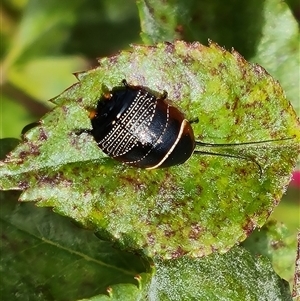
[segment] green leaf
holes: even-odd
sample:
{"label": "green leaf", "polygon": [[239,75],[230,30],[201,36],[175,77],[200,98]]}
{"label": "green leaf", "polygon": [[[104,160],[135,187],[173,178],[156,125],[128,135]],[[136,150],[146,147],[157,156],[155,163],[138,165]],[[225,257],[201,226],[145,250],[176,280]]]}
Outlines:
{"label": "green leaf", "polygon": [[111,247],[110,243],[100,241],[92,232],[78,228],[70,220],[54,214],[49,208],[37,208],[31,203],[17,203],[15,200],[19,193],[13,192],[0,192],[0,198],[1,202],[0,219],[2,239],[0,248],[1,252],[0,268],[1,276],[0,294],[2,300],[74,300],[89,297],[106,292],[109,286],[119,283],[125,283],[136,290],[138,282],[133,278],[137,276],[144,277],[141,273],[146,269],[141,259],[134,255],[119,251]]}
{"label": "green leaf", "polygon": [[[180,38],[180,26],[178,23],[179,14],[183,14],[183,12],[180,8],[177,0],[168,1],[154,0],[147,1],[141,0],[136,0],[137,5],[141,22],[141,30],[142,28],[141,36],[145,44],[154,44],[158,42],[167,41],[171,42],[176,40]],[[182,6],[183,9],[186,5],[186,2]]]}
{"label": "green leaf", "polygon": [[167,261],[157,262],[157,271],[151,282],[149,295],[156,297],[156,300],[180,300],[184,301],[193,300],[222,300],[226,301],[255,300],[292,300],[289,290],[287,282],[283,281],[273,272],[269,260],[263,257],[253,257],[248,252],[241,248],[235,247],[225,254],[212,254],[204,258],[199,259],[181,258],[174,261]]}
{"label": "green leaf", "polygon": [[289,291],[288,284],[277,276],[272,269],[270,262],[265,257],[255,257],[245,250],[236,246],[226,254],[213,254],[205,258],[195,259],[185,257],[175,260],[155,262],[156,271],[149,284],[144,286],[142,291],[138,296],[134,296],[123,295],[123,299],[119,298],[121,293],[128,292],[129,288],[125,289],[124,285],[116,285],[111,287],[111,297],[103,296],[96,296],[87,300],[99,301],[106,300],[139,300],[182,301],[200,300],[223,301],[258,300],[279,301],[291,301],[292,299]]}
{"label": "green leaf", "polygon": [[282,224],[273,220],[267,222],[261,229],[255,231],[243,242],[243,246],[251,252],[254,256],[258,256],[262,255],[268,257],[271,262],[274,269],[277,273],[279,275],[286,280],[292,283],[294,277],[294,273],[295,251],[297,248],[297,242],[296,237],[294,233],[290,233],[286,227]]}
{"label": "green leaf", "polygon": [[[87,227],[95,229],[102,237],[116,242],[119,246],[129,249],[140,250],[144,255],[168,258],[175,258],[187,253],[195,257],[206,255],[216,250],[223,252],[244,239],[257,227],[263,226],[274,206],[278,203],[287,184],[299,153],[300,130],[296,114],[286,99],[280,86],[262,67],[248,63],[236,52],[229,53],[215,44],[206,47],[198,43],[190,44],[179,41],[173,44],[168,43],[150,47],[134,46],[131,52],[123,52],[112,57],[100,59],[98,68],[78,74],[79,82],[52,101],[58,106],[44,117],[40,126],[28,132],[23,143],[1,163],[1,175],[0,184],[2,189],[24,189],[21,201],[38,201],[38,206],[52,206],[55,211],[73,218]],[[88,115],[89,108],[96,106],[98,100],[105,91],[119,85],[124,77],[130,84],[145,86],[159,94],[166,89],[170,100],[185,113],[188,120],[198,118],[200,122],[193,124],[196,139],[208,143],[230,143],[290,139],[253,145],[219,148],[199,148],[203,150],[254,158],[261,167],[263,174],[252,160],[195,154],[185,164],[162,170],[145,170],[128,167],[109,158],[100,151],[92,137],[86,134],[76,135],[77,130],[91,127]]]}
{"label": "green leaf", "polygon": [[300,44],[299,25],[297,21],[293,16],[291,11],[286,3],[278,0],[269,0],[265,2],[263,12],[264,22],[261,31],[261,37],[254,56],[251,61],[261,64],[280,82],[288,98],[294,106],[298,113],[300,113],[299,92],[300,72],[299,74],[300,58],[299,54]]}

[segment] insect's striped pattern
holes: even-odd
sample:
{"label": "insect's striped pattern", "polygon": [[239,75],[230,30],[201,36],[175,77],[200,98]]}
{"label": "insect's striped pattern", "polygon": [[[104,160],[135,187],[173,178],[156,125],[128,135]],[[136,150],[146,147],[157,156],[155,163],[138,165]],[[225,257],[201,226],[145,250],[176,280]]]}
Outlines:
{"label": "insect's striped pattern", "polygon": [[138,93],[126,111],[122,114],[117,115],[112,122],[112,128],[110,131],[98,144],[104,152],[109,153],[113,157],[121,156],[125,154],[138,144],[138,137],[142,137],[141,143],[144,145],[152,142],[145,130],[148,128],[152,121],[155,112],[156,104],[155,97],[146,93],[142,93],[139,90]]}

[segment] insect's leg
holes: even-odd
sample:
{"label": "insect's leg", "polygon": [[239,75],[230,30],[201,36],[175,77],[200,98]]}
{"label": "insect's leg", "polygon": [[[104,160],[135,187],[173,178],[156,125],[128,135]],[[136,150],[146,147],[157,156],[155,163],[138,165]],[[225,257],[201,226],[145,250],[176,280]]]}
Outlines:
{"label": "insect's leg", "polygon": [[197,117],[190,119],[187,121],[191,124],[194,123],[198,123],[199,122],[199,118]]}
{"label": "insect's leg", "polygon": [[162,100],[168,99],[167,98],[168,96],[168,92],[165,90],[164,90],[160,98]]}
{"label": "insect's leg", "polygon": [[127,89],[129,86],[127,82],[125,78],[124,80],[123,78],[122,83]]}
{"label": "insect's leg", "polygon": [[90,135],[92,135],[92,130],[90,129],[78,129],[80,130],[75,130],[75,134],[78,136],[79,136],[84,133],[86,133]]}

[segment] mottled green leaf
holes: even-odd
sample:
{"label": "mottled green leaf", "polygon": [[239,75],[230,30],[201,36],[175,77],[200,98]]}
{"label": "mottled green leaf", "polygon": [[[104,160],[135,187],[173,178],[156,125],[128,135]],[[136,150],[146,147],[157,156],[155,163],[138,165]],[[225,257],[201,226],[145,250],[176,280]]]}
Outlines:
{"label": "mottled green leaf", "polygon": [[[229,53],[215,44],[206,47],[198,43],[190,44],[180,41],[173,44],[160,44],[151,47],[133,46],[132,51],[101,59],[99,68],[78,74],[79,82],[52,101],[58,106],[43,118],[40,126],[28,132],[23,143],[1,163],[1,189],[24,189],[21,201],[38,201],[38,206],[52,206],[54,210],[96,230],[101,237],[114,241],[123,248],[138,250],[147,255],[168,258],[175,258],[187,253],[193,256],[203,256],[216,250],[223,252],[244,239],[257,227],[261,227],[283,194],[299,152],[300,131],[298,119],[278,83],[260,66],[248,63],[236,52]],[[261,176],[258,166],[251,160],[203,155],[195,155],[183,165],[161,170],[143,170],[125,166],[109,158],[100,151],[92,137],[87,134],[77,135],[76,130],[91,127],[88,115],[89,108],[94,107],[104,91],[120,84],[124,77],[129,83],[145,86],[159,94],[166,89],[170,100],[185,113],[188,120],[198,118],[199,122],[193,124],[196,139],[210,143],[229,143],[289,139],[285,140],[237,147],[209,148],[205,150],[255,158],[262,168]]]}

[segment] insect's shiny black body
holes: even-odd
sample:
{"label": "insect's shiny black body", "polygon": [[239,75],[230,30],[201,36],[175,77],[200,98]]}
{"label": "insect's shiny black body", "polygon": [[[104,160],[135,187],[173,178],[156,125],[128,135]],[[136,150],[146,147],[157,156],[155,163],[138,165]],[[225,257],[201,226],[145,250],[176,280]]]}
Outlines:
{"label": "insect's shiny black body", "polygon": [[176,108],[165,101],[165,94],[160,99],[144,88],[137,86],[130,86],[125,82],[123,87],[117,87],[111,91],[109,97],[101,99],[98,103],[96,113],[91,120],[93,129],[91,133],[102,150],[108,155],[120,161],[133,166],[150,169],[153,168],[174,166],[185,162],[193,153],[195,146],[195,141],[193,131],[189,123],[181,112]]}

